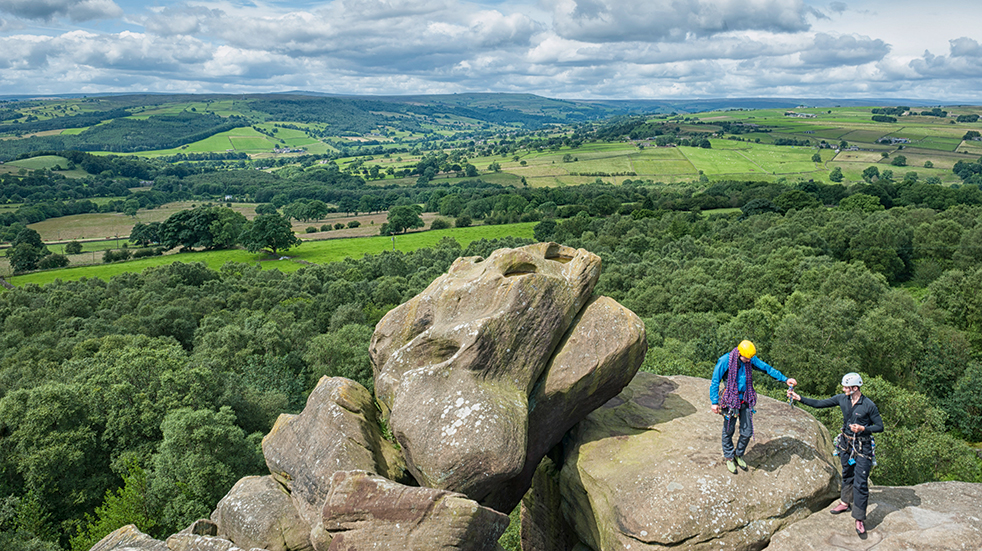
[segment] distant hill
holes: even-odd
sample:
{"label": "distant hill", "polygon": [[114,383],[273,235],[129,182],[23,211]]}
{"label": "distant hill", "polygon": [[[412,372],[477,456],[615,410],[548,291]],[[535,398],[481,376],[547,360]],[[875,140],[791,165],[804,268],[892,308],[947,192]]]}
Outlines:
{"label": "distant hill", "polygon": [[[40,151],[68,151],[142,152],[180,147],[232,129],[269,123],[301,125],[290,127],[313,138],[365,136],[436,137],[464,133],[479,139],[486,135],[514,130],[536,130],[550,126],[579,123],[629,115],[685,114],[724,110],[819,108],[862,106],[936,106],[930,101],[903,99],[735,98],[648,100],[569,100],[548,98],[531,94],[488,93],[382,96],[354,96],[301,91],[255,94],[69,94],[34,97],[7,95],[0,105],[0,137],[13,138],[0,141],[0,160],[8,160]],[[273,131],[266,128],[267,136],[274,137]]]}

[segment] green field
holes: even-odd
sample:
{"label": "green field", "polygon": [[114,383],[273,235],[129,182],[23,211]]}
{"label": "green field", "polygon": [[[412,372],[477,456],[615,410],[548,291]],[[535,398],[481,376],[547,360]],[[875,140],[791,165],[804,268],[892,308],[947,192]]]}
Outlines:
{"label": "green field", "polygon": [[83,170],[76,168],[77,169],[67,170],[69,163],[68,159],[60,156],[48,155],[44,155],[25,159],[11,161],[0,165],[0,173],[17,173],[22,169],[33,171],[42,169],[49,170],[55,169],[57,173],[69,178],[81,178],[89,175]]}
{"label": "green field", "polygon": [[265,268],[275,268],[285,272],[292,272],[300,269],[307,263],[321,264],[338,261],[348,258],[360,258],[367,254],[378,254],[392,249],[407,252],[426,247],[431,247],[444,237],[453,238],[464,248],[472,241],[482,239],[493,239],[511,236],[532,239],[534,223],[472,227],[409,233],[392,237],[382,236],[352,239],[333,239],[303,242],[299,247],[287,251],[281,259],[271,258],[265,253],[250,253],[242,249],[173,254],[117,263],[51,270],[6,278],[10,283],[16,286],[31,284],[43,285],[56,279],[73,280],[84,278],[100,278],[105,280],[122,273],[139,272],[149,267],[169,264],[175,262],[203,262],[214,270],[229,262],[258,263]]}
{"label": "green field", "polygon": [[744,155],[742,151],[736,150],[724,150],[693,148],[683,148],[678,148],[692,165],[709,176],[741,174],[761,174],[769,172]]}

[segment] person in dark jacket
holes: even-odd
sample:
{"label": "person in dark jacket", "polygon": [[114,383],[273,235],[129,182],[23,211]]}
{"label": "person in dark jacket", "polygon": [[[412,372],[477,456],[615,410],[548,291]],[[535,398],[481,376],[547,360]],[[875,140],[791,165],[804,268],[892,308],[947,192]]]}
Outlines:
{"label": "person in dark jacket", "polygon": [[793,389],[788,389],[788,397],[814,408],[826,408],[838,405],[843,412],[843,424],[841,433],[836,439],[836,446],[842,469],[842,486],[840,503],[829,512],[839,514],[851,510],[856,523],[856,531],[861,537],[865,537],[866,530],[864,525],[869,497],[868,477],[873,463],[873,443],[872,434],[884,431],[880,414],[874,402],[861,393],[862,379],[858,373],[847,373],[841,381],[843,393],[824,400],[817,400],[799,396]]}
{"label": "person in dark jacket", "polygon": [[[753,383],[754,369],[762,371],[777,380],[792,385],[798,384],[795,379],[789,378],[757,357],[755,345],[750,340],[744,340],[733,350],[719,358],[714,369],[710,390],[711,411],[716,414],[721,414],[725,417],[722,434],[722,449],[727,468],[731,473],[736,474],[738,465],[743,470],[748,470],[748,465],[742,457],[753,434],[752,418],[757,397]],[[733,443],[733,438],[737,420],[740,426],[739,437],[735,449]],[[721,396],[719,389],[721,381],[726,383]]]}

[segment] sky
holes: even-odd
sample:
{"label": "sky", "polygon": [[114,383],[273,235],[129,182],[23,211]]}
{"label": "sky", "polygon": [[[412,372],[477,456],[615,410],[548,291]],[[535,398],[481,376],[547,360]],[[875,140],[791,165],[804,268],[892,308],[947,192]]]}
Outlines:
{"label": "sky", "polygon": [[979,103],[982,94],[982,2],[975,0],[812,1],[808,0],[407,0],[264,1],[0,0],[0,95],[126,92],[208,93],[248,93],[299,90],[351,95],[389,95],[479,92],[531,93],[561,99],[692,99],[766,97],[805,98],[909,98],[949,104]]}

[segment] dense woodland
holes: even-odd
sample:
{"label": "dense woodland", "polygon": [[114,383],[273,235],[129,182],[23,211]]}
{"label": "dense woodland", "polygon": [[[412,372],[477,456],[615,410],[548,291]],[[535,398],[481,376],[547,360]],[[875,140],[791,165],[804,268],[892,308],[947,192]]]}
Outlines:
{"label": "dense woodland", "polygon": [[[477,242],[463,250],[449,238],[436,247],[409,253],[394,252],[305,269],[291,275],[232,263],[217,271],[182,263],[102,280],[94,279],[20,288],[0,294],[0,470],[3,474],[0,490],[0,543],[49,550],[56,544],[81,550],[116,526],[133,521],[153,535],[171,532],[206,514],[239,477],[264,471],[259,442],[280,412],[297,412],[320,375],[346,375],[371,388],[372,376],[367,350],[373,326],[387,310],[419,292],[461,255],[482,255],[523,242]],[[582,211],[566,219],[545,218],[536,228],[536,236],[600,253],[605,268],[595,292],[615,297],[646,320],[650,348],[643,370],[708,377],[715,359],[741,338],[753,338],[766,361],[799,380],[801,393],[818,397],[834,394],[842,372],[861,371],[887,425],[879,438],[874,483],[894,485],[953,479],[982,482],[982,462],[967,442],[982,441],[982,420],[977,401],[982,385],[982,206],[957,204],[941,210],[911,205],[885,209],[876,196],[859,193],[843,199],[836,208],[792,208],[782,214],[746,205],[742,213],[709,216],[644,207],[643,187],[607,188],[611,194],[634,193],[637,204],[630,215]],[[815,411],[835,432],[837,411]],[[574,190],[586,205],[595,188]]]}

